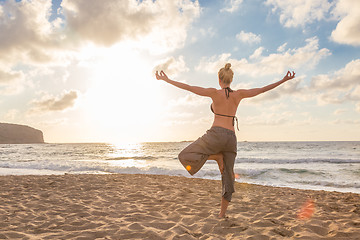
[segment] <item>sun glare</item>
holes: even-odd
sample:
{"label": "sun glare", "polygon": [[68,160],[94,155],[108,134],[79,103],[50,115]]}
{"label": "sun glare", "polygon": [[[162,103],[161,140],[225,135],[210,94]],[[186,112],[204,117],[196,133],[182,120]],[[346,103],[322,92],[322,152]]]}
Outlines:
{"label": "sun glare", "polygon": [[104,49],[99,55],[93,67],[94,72],[92,89],[86,94],[88,111],[93,121],[102,128],[115,134],[131,134],[132,131],[150,127],[158,119],[160,108],[160,101],[159,84],[152,75],[152,68],[150,63],[143,59],[138,52],[126,46],[117,46],[110,49]]}

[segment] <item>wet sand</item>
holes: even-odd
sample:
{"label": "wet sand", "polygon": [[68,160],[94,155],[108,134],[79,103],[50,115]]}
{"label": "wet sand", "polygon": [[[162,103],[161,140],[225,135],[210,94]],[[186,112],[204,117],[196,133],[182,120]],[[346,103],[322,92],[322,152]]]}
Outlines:
{"label": "wet sand", "polygon": [[[340,239],[360,239],[360,194],[269,187],[240,183],[236,183],[236,192],[230,205],[225,219],[218,219],[221,188],[220,181],[191,178],[150,175],[128,175],[115,174],[111,175],[62,175],[40,176],[0,176],[0,239],[169,239]],[[313,202],[308,206],[303,205],[310,200]]]}

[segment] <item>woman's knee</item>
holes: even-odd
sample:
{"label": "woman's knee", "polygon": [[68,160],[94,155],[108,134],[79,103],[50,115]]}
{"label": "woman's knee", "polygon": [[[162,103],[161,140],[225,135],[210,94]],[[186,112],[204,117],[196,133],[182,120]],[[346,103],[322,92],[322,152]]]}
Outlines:
{"label": "woman's knee", "polygon": [[223,194],[223,197],[229,202],[231,202],[233,192],[225,192],[225,194]]}
{"label": "woman's knee", "polygon": [[192,159],[189,153],[183,150],[184,151],[182,151],[178,154],[178,158],[179,160],[184,166],[185,167],[190,164],[190,162],[191,160],[189,159]]}
{"label": "woman's knee", "polygon": [[178,158],[180,161],[181,163],[185,158],[186,152],[183,150],[178,154]]}

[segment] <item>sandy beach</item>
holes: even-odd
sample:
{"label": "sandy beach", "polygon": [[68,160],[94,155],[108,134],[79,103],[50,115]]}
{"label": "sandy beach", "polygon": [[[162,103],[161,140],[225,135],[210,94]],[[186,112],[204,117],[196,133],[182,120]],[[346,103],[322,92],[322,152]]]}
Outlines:
{"label": "sandy beach", "polygon": [[[360,239],[360,194],[278,188],[236,183],[236,192],[230,205],[225,219],[217,219],[219,207],[221,186],[219,181],[190,178],[152,175],[83,175],[19,176],[0,176],[0,239],[147,239]],[[305,215],[302,210],[310,198],[313,203],[308,210],[305,206]]]}

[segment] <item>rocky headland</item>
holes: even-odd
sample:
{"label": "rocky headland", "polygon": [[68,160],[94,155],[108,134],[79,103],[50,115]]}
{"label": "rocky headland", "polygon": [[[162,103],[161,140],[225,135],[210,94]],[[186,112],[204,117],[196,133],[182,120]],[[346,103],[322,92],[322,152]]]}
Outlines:
{"label": "rocky headland", "polygon": [[27,144],[40,143],[44,143],[43,132],[37,129],[24,125],[13,124],[7,123],[0,123],[0,144]]}

